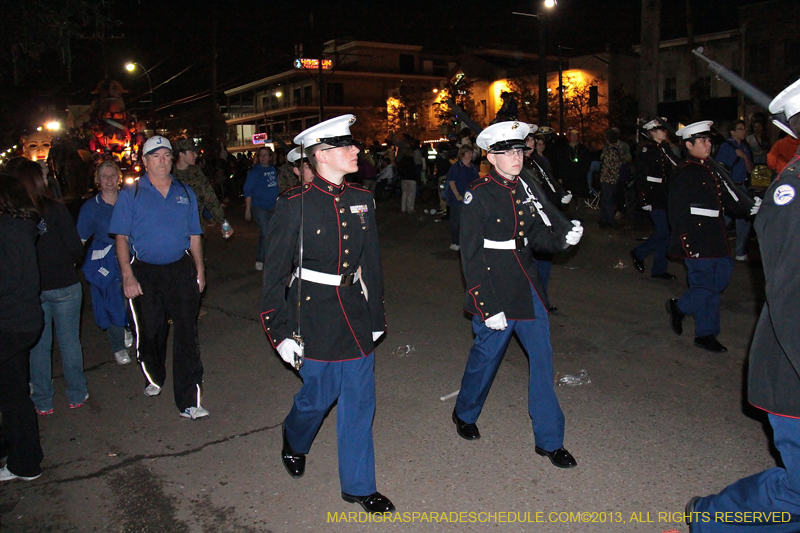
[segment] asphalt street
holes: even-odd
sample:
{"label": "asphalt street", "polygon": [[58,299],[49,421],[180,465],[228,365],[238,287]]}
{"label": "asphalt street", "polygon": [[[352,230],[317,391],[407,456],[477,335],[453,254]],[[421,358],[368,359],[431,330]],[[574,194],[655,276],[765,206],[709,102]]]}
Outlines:
{"label": "asphalt street", "polygon": [[234,204],[226,209],[236,235],[224,242],[217,228],[207,229],[207,287],[199,331],[206,380],[203,404],[212,416],[196,421],[180,418],[173,401],[170,377],[160,397],[143,396],[144,379],[137,365],[117,366],[104,335],[94,324],[87,288],[84,299],[82,338],[90,398],[82,409],[68,410],[58,353],[54,356],[55,414],[40,419],[44,476],[30,483],[17,480],[0,484],[0,530],[4,532],[259,532],[396,531],[687,532],[681,516],[690,496],[712,494],[737,479],[775,465],[762,415],[747,407],[743,392],[747,352],[763,298],[763,274],[759,263],[736,263],[732,281],[722,299],[722,341],[730,351],[714,355],[693,346],[693,319],[687,319],[681,338],[671,331],[663,303],[686,288],[684,265],[670,263],[675,281],[655,280],[633,269],[628,252],[651,228],[645,218],[629,215],[620,229],[598,229],[596,211],[579,212],[587,230],[576,252],[555,257],[549,295],[558,312],[550,316],[555,372],[565,375],[587,374],[591,383],[556,388],[567,422],[565,445],[578,460],[578,468],[561,471],[536,454],[527,407],[527,358],[515,340],[510,345],[478,424],[484,438],[471,442],[459,438],[449,417],[456,399],[440,399],[458,389],[473,333],[462,309],[464,291],[459,255],[449,250],[447,222],[427,214],[401,215],[398,199],[378,204],[388,332],[376,350],[377,411],[374,422],[378,490],[390,497],[399,509],[393,521],[375,522],[339,497],[334,407],[309,453],[305,477],[291,480],[280,463],[280,426],[300,385],[299,377],[272,351],[259,323],[260,276],[254,269],[257,229],[243,220],[243,208]]}

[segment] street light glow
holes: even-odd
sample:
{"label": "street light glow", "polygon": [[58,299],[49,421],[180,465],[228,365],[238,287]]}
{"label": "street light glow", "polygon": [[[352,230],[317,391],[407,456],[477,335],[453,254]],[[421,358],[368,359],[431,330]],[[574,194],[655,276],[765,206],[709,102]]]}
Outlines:
{"label": "street light glow", "polygon": [[125,65],[126,70],[130,71],[128,72],[133,72],[135,69],[135,64],[130,62]]}
{"label": "street light glow", "polygon": [[51,121],[46,124],[46,128],[52,131],[61,129],[60,128],[60,123],[57,121]]}
{"label": "street light glow", "polygon": [[549,8],[553,8],[557,4],[557,0],[545,0],[544,5],[545,7]]}
{"label": "street light glow", "polygon": [[282,96],[282,92],[281,91],[277,91],[276,93],[275,91],[275,96],[279,98]]}

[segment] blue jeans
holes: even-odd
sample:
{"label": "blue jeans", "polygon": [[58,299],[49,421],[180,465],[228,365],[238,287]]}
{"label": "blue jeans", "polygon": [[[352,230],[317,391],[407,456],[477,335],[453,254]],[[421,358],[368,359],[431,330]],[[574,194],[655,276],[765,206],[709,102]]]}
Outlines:
{"label": "blue jeans", "polygon": [[[736,245],[735,251],[737,256],[743,256],[747,254],[747,246],[749,239],[751,227],[751,221],[746,218],[736,218],[735,221]],[[725,216],[725,221],[727,225],[730,221],[730,217]]]}
{"label": "blue jeans", "polygon": [[112,351],[115,353],[126,349],[125,342],[125,328],[120,326],[112,325],[106,330],[107,337],[111,346]]}
{"label": "blue jeans", "polygon": [[[697,502],[693,519],[692,533],[751,533],[755,531],[770,533],[796,533],[800,528],[800,458],[800,420],[792,418],[769,414],[769,420],[773,430],[774,443],[780,454],[784,468],[773,468],[737,481],[724,489],[718,494],[704,497]],[[726,522],[722,520],[736,520],[734,512],[753,512],[776,513],[772,516],[782,522],[763,524]]]}
{"label": "blue jeans", "polygon": [[30,378],[33,389],[31,397],[37,410],[44,411],[52,409],[54,392],[52,381],[52,366],[53,322],[60,349],[63,371],[67,386],[67,397],[70,404],[83,403],[88,392],[83,367],[83,356],[79,335],[82,294],[81,284],[77,283],[65,288],[43,291],[40,297],[44,314],[44,328],[40,340],[30,352]]}
{"label": "blue jeans", "polygon": [[259,236],[257,257],[256,262],[264,262],[266,255],[268,230],[271,218],[275,210],[270,210],[258,207],[252,207],[252,214],[259,228]]}
{"label": "blue jeans", "polygon": [[616,225],[616,221],[615,217],[616,211],[616,198],[617,186],[611,184],[603,183],[600,203],[601,211],[600,224]]}

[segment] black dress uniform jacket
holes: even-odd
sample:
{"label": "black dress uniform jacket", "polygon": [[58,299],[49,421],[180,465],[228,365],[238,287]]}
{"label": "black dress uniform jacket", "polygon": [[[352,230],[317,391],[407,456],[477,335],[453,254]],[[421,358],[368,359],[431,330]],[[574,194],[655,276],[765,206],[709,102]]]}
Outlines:
{"label": "black dress uniform jacket", "polygon": [[667,180],[675,167],[664,143],[658,143],[650,139],[644,141],[637,152],[636,163],[636,181],[640,204],[644,206],[649,205],[654,209],[667,210]]}
{"label": "black dress uniform jacket", "polygon": [[[535,183],[527,182],[534,195],[541,202],[553,225],[548,227],[533,206],[529,203],[521,179],[507,180],[492,170],[488,176],[472,182],[465,196],[461,219],[461,244],[462,264],[467,286],[464,310],[484,320],[503,311],[508,320],[528,320],[536,318],[530,291],[532,284],[545,306],[550,306],[538,276],[531,249],[546,252],[560,252],[569,249],[565,239],[572,226],[549,202]],[[515,249],[492,249],[484,247],[484,239],[495,241],[507,241],[526,237],[530,240],[527,246],[523,244]]]}
{"label": "black dress uniform jacket", "polygon": [[[689,156],[685,162],[678,166],[669,181],[668,200],[668,215],[671,227],[669,255],[681,258],[718,258],[730,255],[723,214],[741,218],[749,215],[748,203],[752,205],[752,200],[736,190],[736,199],[721,179],[704,160]],[[702,214],[692,213],[692,208],[704,212],[717,211],[716,216],[707,216]]]}
{"label": "black dress uniform jacket", "polygon": [[797,259],[800,255],[800,159],[796,156],[767,190],[754,225],[759,241],[765,276],[765,302],[757,327],[750,352],[748,390],[750,404],[774,414],[800,418],[800,329],[797,318],[797,307],[800,300],[800,278]]}
{"label": "black dress uniform jacket", "polygon": [[[303,280],[300,312],[302,336],[305,342],[305,357],[311,360],[339,361],[356,359],[373,351],[372,332],[385,331],[385,316],[383,300],[383,282],[373,198],[370,192],[358,185],[346,182],[336,185],[316,175],[311,183],[290,189],[279,197],[269,228],[269,239],[264,267],[261,306],[262,325],[275,347],[297,330],[297,302],[298,280],[292,280],[292,274],[299,265],[299,236],[302,194],[304,216],[303,269],[334,275],[354,275],[359,269],[362,282],[356,281],[348,286],[331,286]],[[286,287],[291,282],[291,286],[286,296]]]}

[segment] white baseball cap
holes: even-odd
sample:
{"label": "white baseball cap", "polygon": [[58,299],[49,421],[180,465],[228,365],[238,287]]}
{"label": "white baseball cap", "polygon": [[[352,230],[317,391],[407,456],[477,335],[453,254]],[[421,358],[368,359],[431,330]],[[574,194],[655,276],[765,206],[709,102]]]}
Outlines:
{"label": "white baseball cap", "polygon": [[149,155],[160,149],[166,149],[171,151],[172,149],[170,142],[166,138],[162,136],[155,135],[155,136],[149,138],[145,143],[142,151],[143,155]]}
{"label": "white baseball cap", "polygon": [[525,145],[525,140],[531,128],[525,123],[516,121],[506,121],[491,125],[483,130],[477,137],[477,143],[480,148],[489,151],[503,151],[515,148],[530,149]]}

